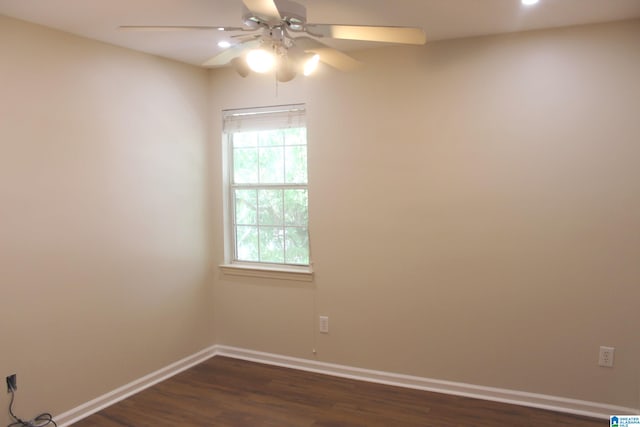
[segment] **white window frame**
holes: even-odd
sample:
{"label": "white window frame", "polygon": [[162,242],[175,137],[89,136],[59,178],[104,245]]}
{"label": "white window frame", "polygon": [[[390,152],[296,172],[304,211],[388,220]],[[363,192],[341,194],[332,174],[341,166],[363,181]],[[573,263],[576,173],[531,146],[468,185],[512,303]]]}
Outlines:
{"label": "white window frame", "polygon": [[[221,270],[225,275],[234,276],[259,277],[284,280],[305,281],[313,281],[310,240],[309,238],[309,265],[301,265],[242,261],[236,260],[235,219],[235,213],[234,188],[250,188],[259,186],[251,185],[233,184],[232,176],[233,149],[230,135],[235,131],[250,128],[260,123],[261,117],[270,122],[282,122],[283,128],[289,126],[293,127],[306,126],[305,118],[306,110],[304,103],[291,105],[230,110],[223,111],[223,133],[222,137],[223,151],[223,191],[225,255],[224,264],[220,265]],[[279,189],[298,188],[304,188],[308,190],[309,180],[307,174],[307,184],[265,184],[258,187],[263,188],[270,187]],[[309,223],[306,230],[309,234]]]}

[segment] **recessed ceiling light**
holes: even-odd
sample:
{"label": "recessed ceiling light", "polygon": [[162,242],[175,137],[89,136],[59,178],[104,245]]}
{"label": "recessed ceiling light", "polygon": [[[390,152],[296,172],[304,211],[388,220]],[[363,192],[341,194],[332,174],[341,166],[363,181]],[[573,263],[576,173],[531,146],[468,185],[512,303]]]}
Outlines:
{"label": "recessed ceiling light", "polygon": [[536,4],[540,0],[522,0],[522,4],[527,6]]}
{"label": "recessed ceiling light", "polygon": [[225,49],[230,47],[231,45],[231,43],[227,41],[222,41],[218,42],[218,47]]}

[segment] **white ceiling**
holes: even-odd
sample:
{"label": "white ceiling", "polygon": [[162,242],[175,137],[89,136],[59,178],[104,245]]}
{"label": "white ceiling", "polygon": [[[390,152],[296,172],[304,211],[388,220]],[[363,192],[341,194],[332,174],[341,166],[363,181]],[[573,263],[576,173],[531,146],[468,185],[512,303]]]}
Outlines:
{"label": "white ceiling", "polygon": [[[522,6],[519,0],[296,0],[307,6],[308,22],[371,25],[417,26],[425,29],[429,41],[581,24],[640,18],[640,0],[542,0],[535,6]],[[36,23],[89,38],[197,65],[220,52],[216,42],[229,35],[217,31],[129,32],[118,30],[119,25],[207,25],[241,26],[241,0],[0,0],[0,14]],[[335,41],[327,44],[345,50],[374,47],[378,44],[369,42]]]}

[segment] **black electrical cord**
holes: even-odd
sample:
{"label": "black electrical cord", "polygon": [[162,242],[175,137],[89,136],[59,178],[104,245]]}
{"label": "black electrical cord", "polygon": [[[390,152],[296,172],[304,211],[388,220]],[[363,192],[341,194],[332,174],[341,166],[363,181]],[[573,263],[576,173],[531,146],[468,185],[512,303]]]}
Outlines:
{"label": "black electrical cord", "polygon": [[11,398],[9,408],[9,413],[11,417],[14,421],[6,427],[44,427],[50,425],[57,427],[57,425],[53,419],[52,415],[48,413],[43,413],[37,416],[33,419],[29,421],[25,421],[16,416],[13,412],[13,405],[15,397],[15,391],[10,387]]}

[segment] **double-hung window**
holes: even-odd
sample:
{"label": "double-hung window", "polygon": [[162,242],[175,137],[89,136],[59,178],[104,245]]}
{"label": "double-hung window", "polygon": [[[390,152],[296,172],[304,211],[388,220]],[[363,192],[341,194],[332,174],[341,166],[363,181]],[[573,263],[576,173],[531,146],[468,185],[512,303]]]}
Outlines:
{"label": "double-hung window", "polygon": [[228,184],[226,189],[228,209],[228,256],[233,264],[276,266],[306,266],[310,265],[308,222],[307,136],[304,104],[273,107],[225,111],[223,115],[223,130],[227,153]]}

